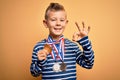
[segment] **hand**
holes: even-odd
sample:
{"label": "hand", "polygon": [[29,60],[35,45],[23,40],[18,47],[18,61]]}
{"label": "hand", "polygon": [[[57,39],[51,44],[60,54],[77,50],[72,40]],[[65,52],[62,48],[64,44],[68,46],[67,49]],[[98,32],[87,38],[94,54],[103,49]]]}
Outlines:
{"label": "hand", "polygon": [[77,27],[79,32],[75,32],[73,35],[73,39],[71,40],[76,41],[77,41],[81,39],[86,36],[88,36],[88,34],[90,30],[90,26],[89,25],[87,30],[84,24],[84,22],[82,22],[83,28],[83,29],[80,28],[77,22],[75,22],[75,23]]}
{"label": "hand", "polygon": [[44,50],[40,50],[37,55],[39,60],[45,60],[47,56],[48,53],[47,50],[43,49]]}

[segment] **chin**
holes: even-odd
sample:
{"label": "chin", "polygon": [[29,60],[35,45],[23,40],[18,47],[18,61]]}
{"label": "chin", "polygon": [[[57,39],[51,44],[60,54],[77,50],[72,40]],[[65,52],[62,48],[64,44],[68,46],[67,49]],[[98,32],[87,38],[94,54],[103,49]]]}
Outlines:
{"label": "chin", "polygon": [[58,32],[54,33],[56,36],[58,36],[62,35],[62,32]]}
{"label": "chin", "polygon": [[57,36],[61,36],[63,34],[54,34]]}

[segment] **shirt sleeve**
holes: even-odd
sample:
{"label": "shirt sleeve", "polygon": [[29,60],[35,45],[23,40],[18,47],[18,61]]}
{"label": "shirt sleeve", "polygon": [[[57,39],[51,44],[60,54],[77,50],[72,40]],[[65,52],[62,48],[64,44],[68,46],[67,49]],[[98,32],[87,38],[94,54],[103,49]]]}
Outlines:
{"label": "shirt sleeve", "polygon": [[38,60],[37,54],[38,52],[41,48],[38,46],[36,47],[34,47],[32,55],[32,62],[30,66],[30,70],[31,74],[35,77],[39,76],[42,72],[42,68],[43,68],[46,62],[46,60]]}
{"label": "shirt sleeve", "polygon": [[79,48],[80,47],[77,47],[76,52],[77,53],[76,56],[76,60],[79,65],[85,68],[90,69],[93,67],[94,61],[94,51],[92,50],[92,46],[90,40],[89,42],[88,36],[86,36],[78,41],[77,42],[82,46],[83,50],[82,52]]}

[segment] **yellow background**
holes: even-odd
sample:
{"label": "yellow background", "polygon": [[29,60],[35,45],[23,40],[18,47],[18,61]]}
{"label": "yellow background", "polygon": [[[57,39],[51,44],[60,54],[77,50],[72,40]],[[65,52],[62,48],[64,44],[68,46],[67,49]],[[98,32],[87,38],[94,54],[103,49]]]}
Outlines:
{"label": "yellow background", "polygon": [[36,78],[32,77],[29,70],[31,61],[32,51],[33,48],[36,43],[44,38],[46,38],[48,34],[48,30],[44,27],[42,21],[44,18],[44,12],[46,8],[49,4],[51,2],[58,2],[62,4],[65,8],[67,12],[69,22],[64,33],[65,37],[69,38],[70,40],[72,39],[72,35],[77,29],[74,23],[77,21],[81,27],[81,22],[84,21],[86,26],[90,25],[91,26],[91,30],[89,36],[89,37],[92,42],[93,48],[95,52],[95,61],[93,69],[89,70],[77,66],[77,75],[78,79],[76,80],[120,80],[120,27],[120,0],[0,0],[0,80],[41,80],[40,77]]}

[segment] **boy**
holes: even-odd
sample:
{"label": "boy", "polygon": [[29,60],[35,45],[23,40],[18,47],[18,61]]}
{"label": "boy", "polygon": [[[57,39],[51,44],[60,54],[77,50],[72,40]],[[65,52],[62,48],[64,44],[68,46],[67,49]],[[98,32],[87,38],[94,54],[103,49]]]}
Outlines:
{"label": "boy", "polygon": [[76,23],[75,23],[78,28],[79,32],[76,32],[73,36],[73,41],[75,41],[79,43],[82,46],[83,50],[83,51],[80,50],[77,44],[65,38],[64,38],[63,34],[62,34],[65,28],[65,27],[68,22],[67,17],[67,15],[63,6],[58,3],[51,3],[46,10],[45,15],[45,20],[43,20],[43,25],[44,23],[45,27],[49,29],[49,34],[48,38],[41,41],[36,44],[33,50],[32,61],[30,69],[32,75],[36,77],[42,74],[42,80],[76,80],[76,63],[77,63],[81,66],[88,69],[91,69],[93,65],[94,61],[94,54],[92,49],[91,44],[88,38],[88,33],[90,29],[90,27],[89,26],[87,31],[85,27],[83,22],[83,29],[80,29],[79,25]]}

